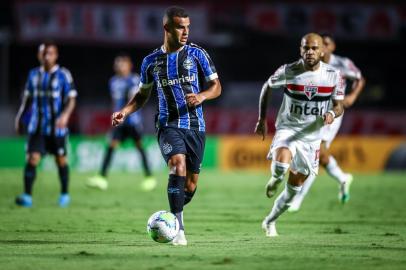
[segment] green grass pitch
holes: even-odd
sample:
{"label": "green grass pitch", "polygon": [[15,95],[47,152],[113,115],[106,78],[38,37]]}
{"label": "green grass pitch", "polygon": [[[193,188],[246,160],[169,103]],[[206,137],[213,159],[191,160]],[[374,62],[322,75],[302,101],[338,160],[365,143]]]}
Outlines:
{"label": "green grass pitch", "polygon": [[274,239],[266,238],[260,227],[261,222],[272,206],[272,201],[264,196],[264,186],[268,178],[267,173],[241,172],[228,173],[207,170],[202,173],[198,190],[193,202],[185,208],[185,224],[189,247],[178,247],[153,242],[146,233],[146,221],[154,211],[168,209],[166,190],[166,173],[157,174],[160,184],[155,192],[145,193],[138,188],[141,176],[127,173],[111,173],[109,191],[88,190],[84,185],[84,181],[89,174],[71,173],[71,187],[72,205],[66,209],[59,209],[56,202],[59,190],[59,184],[56,173],[40,172],[34,189],[34,209],[24,209],[14,206],[14,196],[21,192],[21,170],[3,170],[0,174],[0,269],[147,269],[357,269],[406,269],[406,179],[405,174],[356,175],[352,188],[351,201],[346,205],[339,205],[337,198],[337,185],[324,174],[318,178],[299,213],[286,213],[280,218],[277,226],[280,237]]}

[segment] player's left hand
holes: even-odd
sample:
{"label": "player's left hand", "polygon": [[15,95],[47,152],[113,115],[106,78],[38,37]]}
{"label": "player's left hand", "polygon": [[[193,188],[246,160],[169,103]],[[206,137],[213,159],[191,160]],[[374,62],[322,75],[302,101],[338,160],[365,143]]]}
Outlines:
{"label": "player's left hand", "polygon": [[186,100],[189,107],[195,107],[201,104],[206,98],[206,97],[200,94],[190,93],[191,94],[186,94]]}
{"label": "player's left hand", "polygon": [[68,121],[68,116],[62,113],[58,119],[56,121],[56,127],[62,129],[67,127]]}
{"label": "player's left hand", "polygon": [[333,123],[334,119],[334,117],[330,112],[326,112],[323,116],[324,125],[325,125]]}
{"label": "player's left hand", "polygon": [[262,136],[262,140],[265,140],[265,138],[267,134],[268,128],[267,129],[267,124],[266,120],[262,119],[259,119],[257,123],[254,132],[257,134]]}

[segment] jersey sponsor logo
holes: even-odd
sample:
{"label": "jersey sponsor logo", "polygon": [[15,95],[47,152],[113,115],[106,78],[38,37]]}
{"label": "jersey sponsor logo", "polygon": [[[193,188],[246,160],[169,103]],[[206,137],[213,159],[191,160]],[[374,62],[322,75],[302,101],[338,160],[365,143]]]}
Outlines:
{"label": "jersey sponsor logo", "polygon": [[303,115],[309,115],[322,116],[324,113],[324,109],[322,106],[321,108],[317,107],[310,107],[306,102],[303,106],[303,104],[294,104],[292,103],[290,107],[290,113],[294,114]]}
{"label": "jersey sponsor logo", "polygon": [[184,83],[187,82],[192,82],[196,81],[196,77],[195,74],[191,74],[193,75],[187,76],[182,75],[181,77],[173,79],[168,79],[164,78],[158,81],[157,83],[158,87],[162,87],[171,86]]}
{"label": "jersey sponsor logo", "polygon": [[189,57],[187,57],[184,61],[182,65],[186,70],[189,70],[193,68],[194,64],[191,58]]}
{"label": "jersey sponsor logo", "polygon": [[308,98],[310,101],[318,92],[318,87],[316,86],[310,86],[312,85],[306,86],[305,84],[304,88],[304,92],[305,94]]}

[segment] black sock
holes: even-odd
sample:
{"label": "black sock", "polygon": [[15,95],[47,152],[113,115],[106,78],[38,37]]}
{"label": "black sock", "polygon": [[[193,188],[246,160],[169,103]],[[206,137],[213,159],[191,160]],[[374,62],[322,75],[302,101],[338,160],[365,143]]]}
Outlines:
{"label": "black sock", "polygon": [[185,191],[184,201],[184,205],[187,205],[192,199],[195,194],[195,193],[197,189],[197,187],[196,187],[193,192],[191,192]]}
{"label": "black sock", "polygon": [[[186,178],[185,176],[179,176],[171,174],[169,176],[168,186],[167,190],[169,203],[171,212],[177,216],[177,217],[181,215],[180,213],[183,211],[184,202],[184,198],[185,194],[184,189]],[[182,219],[178,218],[180,229],[184,230]]]}
{"label": "black sock", "polygon": [[61,193],[66,194],[64,193],[68,193],[69,174],[69,169],[68,165],[64,165],[66,166],[58,166],[59,178],[60,178],[61,186]]}
{"label": "black sock", "polygon": [[106,177],[108,168],[109,168],[111,162],[112,156],[114,150],[113,148],[109,146],[107,149],[106,153],[105,153],[102,165],[102,168],[100,174],[104,177]]}
{"label": "black sock", "polygon": [[32,193],[32,188],[34,181],[36,177],[36,166],[30,165],[32,164],[27,163],[24,169],[24,192],[27,194],[31,195]]}
{"label": "black sock", "polygon": [[151,173],[148,162],[145,152],[143,148],[139,148],[138,150],[139,150],[142,160],[142,162],[145,174],[146,177],[151,176]]}

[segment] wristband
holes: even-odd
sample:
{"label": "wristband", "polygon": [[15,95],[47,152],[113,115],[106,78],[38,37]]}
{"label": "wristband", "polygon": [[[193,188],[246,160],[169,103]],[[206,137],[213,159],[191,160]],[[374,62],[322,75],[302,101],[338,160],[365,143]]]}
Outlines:
{"label": "wristband", "polygon": [[333,110],[329,110],[328,113],[332,114],[333,118],[336,118],[336,115]]}

